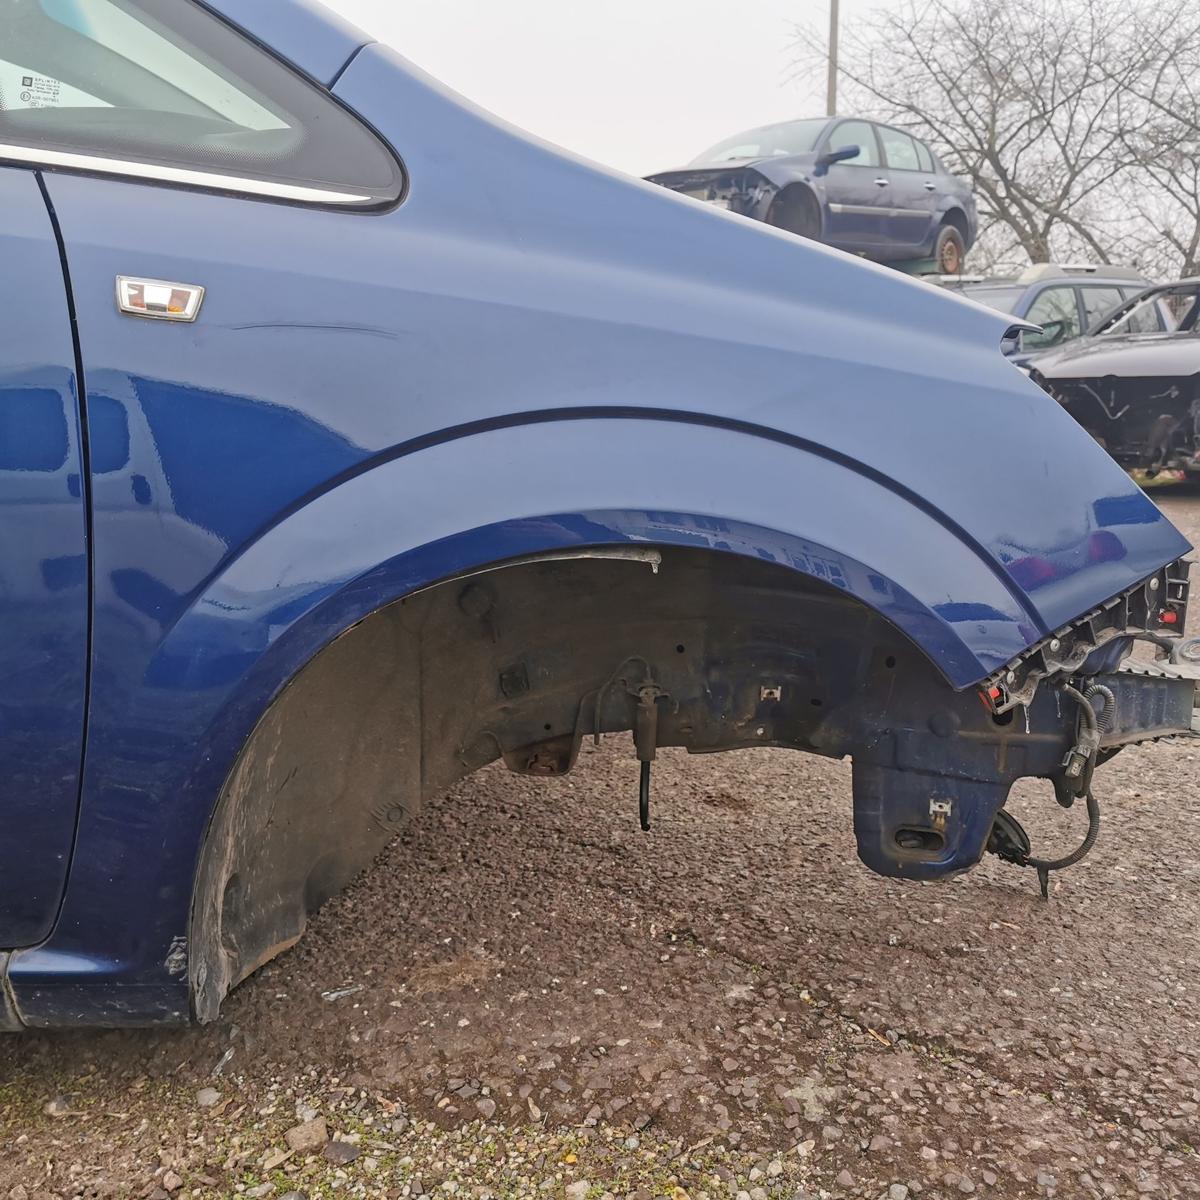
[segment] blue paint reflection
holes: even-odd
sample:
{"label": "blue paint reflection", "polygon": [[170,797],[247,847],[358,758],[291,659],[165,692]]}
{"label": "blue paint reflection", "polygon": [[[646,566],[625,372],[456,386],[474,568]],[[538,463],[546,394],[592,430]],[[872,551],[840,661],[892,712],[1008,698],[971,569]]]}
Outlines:
{"label": "blue paint reflection", "polygon": [[44,367],[0,375],[0,597],[4,615],[0,627],[0,805],[8,835],[0,840],[0,946],[26,945],[45,935],[56,906],[75,821],[83,717],[86,644],[87,568],[73,378],[68,370]]}
{"label": "blue paint reflection", "polygon": [[[131,617],[149,622],[144,643],[147,647],[188,607],[202,583],[279,511],[366,457],[365,451],[326,426],[287,406],[107,371],[89,401],[97,539],[98,637],[123,634]],[[116,670],[133,687],[136,675],[131,658],[129,671]]]}
{"label": "blue paint reflection", "polygon": [[64,410],[62,393],[50,388],[7,387],[3,389],[4,403],[0,411],[0,471],[53,473],[59,471],[67,462],[70,451],[68,415]]}

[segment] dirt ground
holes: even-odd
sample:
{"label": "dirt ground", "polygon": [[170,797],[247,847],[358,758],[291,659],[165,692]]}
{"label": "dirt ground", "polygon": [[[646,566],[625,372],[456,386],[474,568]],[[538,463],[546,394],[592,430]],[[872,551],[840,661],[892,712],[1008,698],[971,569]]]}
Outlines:
{"label": "dirt ground", "polygon": [[[572,777],[542,782],[485,769],[430,808],[365,877],[316,916],[303,942],[232,995],[217,1026],[193,1031],[24,1035],[5,1040],[0,1068],[0,1197],[403,1196],[766,1198],[781,1197],[1200,1197],[1200,743],[1134,748],[1097,773],[1105,826],[1088,862],[1057,877],[1052,903],[1041,902],[1033,874],[990,860],[957,881],[923,886],[875,878],[855,859],[847,765],[768,749],[707,758],[665,753],[656,769],[652,833],[636,828],[637,767],[625,738],[586,752]],[[1041,787],[1024,787],[1013,805],[1040,849],[1066,849],[1084,832],[1081,812],[1062,813]],[[1200,543],[1200,495],[1160,496],[1170,515]]]}

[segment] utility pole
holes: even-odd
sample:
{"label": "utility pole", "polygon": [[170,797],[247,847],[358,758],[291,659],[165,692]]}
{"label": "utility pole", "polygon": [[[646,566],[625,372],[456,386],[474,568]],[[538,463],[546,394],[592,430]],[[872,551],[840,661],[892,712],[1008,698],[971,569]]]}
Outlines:
{"label": "utility pole", "polygon": [[828,50],[827,115],[831,116],[835,115],[837,104],[838,41],[839,27],[839,0],[830,0],[830,18]]}

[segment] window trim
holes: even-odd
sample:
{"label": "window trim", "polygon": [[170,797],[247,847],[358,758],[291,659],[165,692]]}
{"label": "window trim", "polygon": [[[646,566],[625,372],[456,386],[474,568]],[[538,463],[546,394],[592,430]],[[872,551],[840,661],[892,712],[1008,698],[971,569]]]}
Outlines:
{"label": "window trim", "polygon": [[145,160],[0,142],[0,166],[15,166],[137,183],[166,186],[228,197],[272,201],[350,213],[373,214],[395,210],[407,200],[410,189],[410,178],[406,163],[395,147],[368,121],[342,101],[329,86],[316,79],[203,0],[193,0],[196,8],[320,93],[326,102],[339,108],[371,136],[396,165],[399,187],[397,195],[384,199],[372,195],[207,170],[150,162]]}
{"label": "window trim", "polygon": [[146,181],[179,185],[208,191],[231,192],[255,197],[284,199],[297,203],[353,207],[379,203],[370,196],[198,170],[101,156],[0,143],[0,162],[114,177],[121,180]]}

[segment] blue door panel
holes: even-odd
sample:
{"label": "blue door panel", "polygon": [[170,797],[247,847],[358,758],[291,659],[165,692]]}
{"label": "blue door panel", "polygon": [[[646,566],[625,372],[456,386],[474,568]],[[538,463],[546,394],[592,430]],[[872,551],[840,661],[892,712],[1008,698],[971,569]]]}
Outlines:
{"label": "blue door panel", "polygon": [[61,262],[51,222],[34,172],[0,168],[0,332],[0,806],[0,949],[31,945],[48,935],[60,904],[76,823],[84,716],[88,605],[85,509],[72,335]]}
{"label": "blue door panel", "polygon": [[885,216],[889,199],[889,187],[876,181],[888,179],[882,168],[857,166],[850,163],[835,163],[828,168],[824,186],[828,214],[826,231],[830,244],[851,252],[878,246],[885,238]]}
{"label": "blue door panel", "polygon": [[936,192],[928,190],[924,185],[934,177],[909,170],[891,169],[890,175],[888,232],[889,240],[898,247],[907,247],[917,250],[930,240],[933,229],[934,212],[938,197]]}

